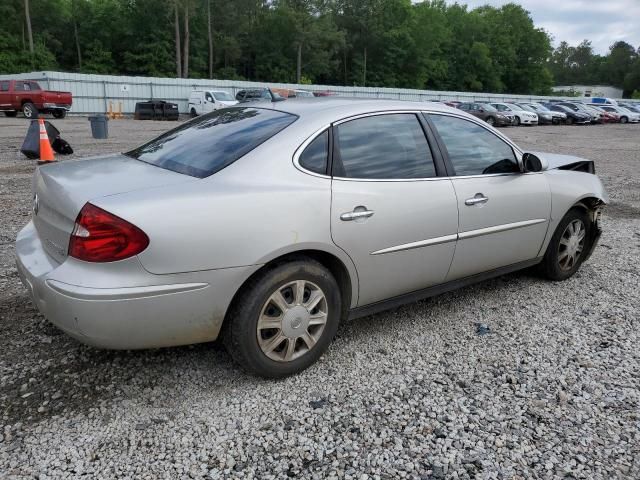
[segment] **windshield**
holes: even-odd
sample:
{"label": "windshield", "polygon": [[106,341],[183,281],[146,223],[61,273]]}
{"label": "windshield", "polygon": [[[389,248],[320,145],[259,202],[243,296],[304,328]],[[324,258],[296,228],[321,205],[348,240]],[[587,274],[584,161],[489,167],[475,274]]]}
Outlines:
{"label": "windshield", "polygon": [[274,110],[250,107],[220,109],[185,123],[138,148],[126,153],[128,156],[153,165],[179,173],[201,178],[209,176],[231,164],[294,122],[298,117],[294,115]]}
{"label": "windshield", "polygon": [[529,106],[527,105],[522,104],[518,104],[517,107],[525,111],[531,112],[535,112],[535,110]]}
{"label": "windshield", "polygon": [[221,92],[215,91],[217,92],[211,92],[216,100],[219,101],[234,101],[234,99],[229,93],[225,92]]}
{"label": "windshield", "polygon": [[492,112],[497,112],[498,110],[493,106],[489,104],[480,104],[480,107],[487,111]]}
{"label": "windshield", "polygon": [[535,110],[541,112],[550,112],[550,110],[544,106],[539,104],[532,104],[531,107]]}

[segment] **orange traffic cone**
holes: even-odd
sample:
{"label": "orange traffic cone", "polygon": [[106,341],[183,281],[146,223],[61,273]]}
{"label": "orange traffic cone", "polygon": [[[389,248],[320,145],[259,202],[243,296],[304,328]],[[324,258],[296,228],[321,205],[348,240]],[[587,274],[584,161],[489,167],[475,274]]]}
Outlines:
{"label": "orange traffic cone", "polygon": [[40,142],[39,140],[40,159],[38,165],[46,164],[51,162],[55,162],[54,153],[48,137],[48,136],[43,118],[38,118],[39,126]]}

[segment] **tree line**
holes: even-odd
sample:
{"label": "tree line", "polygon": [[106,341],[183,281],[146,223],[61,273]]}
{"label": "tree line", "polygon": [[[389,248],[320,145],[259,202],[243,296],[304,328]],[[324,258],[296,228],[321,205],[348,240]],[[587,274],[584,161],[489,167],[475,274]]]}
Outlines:
{"label": "tree line", "polygon": [[574,48],[563,42],[554,51],[549,34],[535,26],[528,12],[514,2],[498,8],[487,6],[474,9],[440,0],[416,2],[405,0],[6,0],[0,1],[0,74],[38,70],[59,70],[88,73],[228,79],[337,85],[396,87],[441,90],[548,94],[553,83],[605,83],[624,88],[630,94],[640,87],[640,54],[632,46],[619,41],[606,56],[595,55],[588,41]]}

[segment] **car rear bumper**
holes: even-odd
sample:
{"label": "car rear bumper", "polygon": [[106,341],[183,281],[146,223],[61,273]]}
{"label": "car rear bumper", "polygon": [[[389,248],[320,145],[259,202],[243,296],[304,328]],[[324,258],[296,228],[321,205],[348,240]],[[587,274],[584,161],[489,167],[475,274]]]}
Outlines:
{"label": "car rear bumper", "polygon": [[251,273],[241,269],[229,269],[174,275],[154,275],[145,271],[136,258],[110,264],[93,264],[70,258],[60,265],[46,253],[31,221],[19,234],[16,243],[16,262],[19,275],[39,311],[52,323],[71,336],[86,344],[108,349],[138,349],[180,345],[212,341],[218,336],[228,306],[240,283]]}
{"label": "car rear bumper", "polygon": [[70,104],[68,104],[45,103],[44,103],[41,110],[63,110],[68,111],[72,108]]}

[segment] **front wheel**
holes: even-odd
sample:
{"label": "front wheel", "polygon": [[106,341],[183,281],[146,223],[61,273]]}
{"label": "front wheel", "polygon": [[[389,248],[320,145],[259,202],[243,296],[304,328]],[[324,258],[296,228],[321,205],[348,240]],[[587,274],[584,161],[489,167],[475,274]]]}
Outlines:
{"label": "front wheel", "polygon": [[490,116],[488,118],[487,116],[486,123],[487,123],[492,126],[496,125],[495,124],[495,120],[494,117]]}
{"label": "front wheel", "polygon": [[32,119],[37,117],[38,115],[38,110],[34,104],[29,102],[28,102],[24,104],[22,109],[24,117],[28,119]]}
{"label": "front wheel", "polygon": [[268,378],[279,378],[300,372],[316,362],[329,346],[337,330],[342,310],[341,294],[336,280],[324,266],[312,259],[300,258],[268,269],[254,277],[235,301],[226,319],[223,341],[231,356],[249,373]]}
{"label": "front wheel", "polygon": [[65,118],[67,113],[66,110],[54,110],[52,113],[53,117],[57,119],[61,119]]}
{"label": "front wheel", "polygon": [[567,125],[572,125],[573,123],[574,122],[572,117],[567,117],[566,122]]}
{"label": "front wheel", "polygon": [[515,125],[520,127],[521,123],[520,117],[516,116],[515,119]]}
{"label": "front wheel", "polygon": [[624,124],[628,123],[628,118],[624,116],[620,118],[620,123]]}
{"label": "front wheel", "polygon": [[558,281],[567,279],[574,275],[582,263],[588,248],[589,236],[591,225],[588,214],[580,209],[572,209],[567,213],[558,226],[549,244],[541,265],[542,273],[549,279]]}

